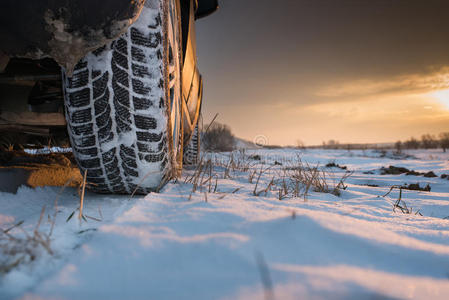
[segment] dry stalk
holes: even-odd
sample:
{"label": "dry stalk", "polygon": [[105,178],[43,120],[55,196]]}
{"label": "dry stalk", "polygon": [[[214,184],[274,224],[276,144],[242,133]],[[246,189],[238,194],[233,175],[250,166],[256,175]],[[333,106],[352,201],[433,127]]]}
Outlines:
{"label": "dry stalk", "polygon": [[83,217],[83,207],[85,191],[86,182],[87,172],[87,168],[84,173],[83,180],[83,181],[80,198],[79,216],[80,223]]}
{"label": "dry stalk", "polygon": [[[393,204],[393,212],[395,212],[397,208],[401,210],[402,213],[407,214],[412,214],[413,210],[410,206],[410,208],[408,208],[405,202],[402,198],[402,192],[403,186],[394,185],[392,186],[391,186],[388,192],[384,195],[381,197],[385,197],[387,196],[395,189],[399,189],[399,193],[398,198]],[[414,214],[417,215],[423,215],[418,211]]]}
{"label": "dry stalk", "polygon": [[231,192],[233,194],[237,192],[242,188],[239,187],[237,188]]}
{"label": "dry stalk", "polygon": [[262,171],[262,167],[261,165],[261,169],[258,176],[253,192],[254,197],[255,196],[258,196],[257,192],[257,188],[261,177],[263,173]]}

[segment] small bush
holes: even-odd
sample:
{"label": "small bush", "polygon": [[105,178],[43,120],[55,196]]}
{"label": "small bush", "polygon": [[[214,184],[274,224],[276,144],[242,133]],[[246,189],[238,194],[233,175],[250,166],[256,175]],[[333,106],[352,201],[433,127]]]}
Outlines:
{"label": "small bush", "polygon": [[204,131],[202,138],[204,149],[210,151],[222,152],[226,151],[230,151],[234,150],[235,146],[235,140],[234,136],[231,131],[228,125],[217,123],[213,123],[205,133]]}

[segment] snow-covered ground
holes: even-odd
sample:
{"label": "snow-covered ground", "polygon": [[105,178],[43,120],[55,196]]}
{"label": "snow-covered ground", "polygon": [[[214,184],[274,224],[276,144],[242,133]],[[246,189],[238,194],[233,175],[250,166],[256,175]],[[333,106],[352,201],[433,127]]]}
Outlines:
{"label": "snow-covered ground", "polygon": [[[234,154],[231,163],[229,152],[213,156],[214,167],[204,163],[205,172],[187,170],[180,181],[169,183],[160,193],[134,197],[86,194],[83,211],[87,221],[79,221],[76,212],[70,220],[66,221],[80,203],[76,189],[49,187],[33,189],[21,187],[16,194],[0,192],[0,227],[4,230],[23,220],[23,224],[7,232],[16,239],[0,246],[10,250],[16,243],[20,249],[11,254],[0,256],[3,266],[25,257],[7,273],[0,274],[0,299],[448,299],[449,292],[449,180],[440,178],[441,174],[449,174],[449,154],[438,151],[409,151],[410,157],[400,159],[374,151],[306,150],[279,149],[275,150],[254,150]],[[291,176],[299,167],[299,158],[303,167],[312,169],[318,165],[325,171],[329,193],[314,192],[312,186],[307,193],[305,187],[295,188]],[[56,209],[56,218],[48,250],[39,243],[28,245],[22,241],[36,229],[44,205],[46,210],[37,231],[44,237],[50,230]],[[433,171],[438,177],[431,178],[411,175],[381,175],[379,169],[391,165],[421,172]],[[393,185],[416,184],[431,186],[431,192],[402,190],[399,207],[393,208],[399,197],[399,188],[384,197]],[[335,187],[348,171],[353,172],[335,192]],[[323,167],[331,161],[348,169]],[[36,256],[32,261],[19,247]]]}

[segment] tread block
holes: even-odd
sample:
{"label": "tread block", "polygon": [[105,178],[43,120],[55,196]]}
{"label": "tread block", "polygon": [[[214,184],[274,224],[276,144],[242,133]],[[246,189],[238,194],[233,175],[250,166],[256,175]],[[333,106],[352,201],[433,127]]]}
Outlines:
{"label": "tread block", "polygon": [[94,101],[94,111],[96,116],[97,116],[105,112],[105,110],[107,114],[110,114],[110,108],[109,101],[110,95],[108,90],[106,90],[106,93],[100,98]]}
{"label": "tread block", "polygon": [[[103,172],[101,168],[96,168],[98,169],[89,169],[87,172],[87,176],[90,177],[98,177],[103,176]],[[98,178],[103,180],[101,181],[104,182],[104,178]],[[90,181],[92,182],[91,179]]]}
{"label": "tread block", "polygon": [[75,92],[72,92],[67,94],[68,106],[71,107],[80,107],[88,105],[90,102],[90,91],[89,87]]}
{"label": "tread block", "polygon": [[162,161],[165,155],[164,153],[160,153],[156,154],[148,154],[144,156],[144,158],[146,161],[151,163],[158,162]]}
{"label": "tread block", "polygon": [[88,69],[84,69],[84,70],[78,72],[73,75],[68,81],[69,83],[68,88],[79,88],[87,85],[89,80],[89,71]]}
{"label": "tread block", "polygon": [[131,49],[131,57],[133,61],[137,61],[142,63],[146,63],[148,62],[146,58],[146,56],[143,50],[139,48],[132,46]]}
{"label": "tread block", "polygon": [[110,179],[109,182],[110,184],[115,186],[118,185],[122,185],[122,179],[120,177],[116,177],[118,178]]}
{"label": "tread block", "polygon": [[[113,132],[111,132],[112,126],[112,121],[109,117],[108,123],[103,127],[99,129],[98,134],[98,138],[100,142],[105,142],[113,139]],[[109,137],[112,136],[112,138]]]}
{"label": "tread block", "polygon": [[91,158],[93,159],[89,159],[79,160],[79,163],[82,168],[88,169],[95,168],[99,168],[101,167],[100,160],[99,158]]}
{"label": "tread block", "polygon": [[107,175],[106,176],[109,181],[114,182],[113,184],[115,184],[119,182],[121,182],[121,179],[122,181],[118,168],[116,173],[107,173]]}
{"label": "tread block", "polygon": [[137,168],[137,164],[135,159],[133,158],[128,157],[123,155],[123,157],[121,154],[122,162],[123,162],[129,167],[136,169]]}
{"label": "tread block", "polygon": [[95,135],[91,135],[89,136],[82,136],[79,138],[73,139],[72,141],[74,145],[73,146],[74,148],[81,147],[92,147],[96,145],[96,140]]}
{"label": "tread block", "polygon": [[135,160],[130,158],[123,158],[123,163],[125,163],[127,167],[134,169],[137,169],[137,164]]}
{"label": "tread block", "polygon": [[91,108],[89,107],[90,108],[82,109],[78,110],[71,113],[70,118],[71,122],[77,124],[90,122],[92,118],[91,113]]}
{"label": "tread block", "polygon": [[113,192],[118,194],[122,194],[126,193],[126,190],[122,184],[119,184],[112,187]]}
{"label": "tread block", "polygon": [[105,72],[102,76],[94,81],[93,82],[93,98],[96,99],[105,93],[107,89],[107,84],[109,77],[109,73],[107,72]]}
{"label": "tread block", "polygon": [[119,82],[122,85],[126,87],[130,86],[129,85],[128,74],[123,70],[117,67],[116,63],[115,65],[115,60],[113,59],[111,66],[113,74],[112,80],[115,81]]}
{"label": "tread block", "polygon": [[162,133],[156,134],[158,133],[154,133],[138,131],[136,133],[138,142],[139,141],[150,142],[157,142],[161,140],[162,138]]}
{"label": "tread block", "polygon": [[96,123],[99,130],[97,131],[110,131],[112,127],[112,120],[110,116],[110,112],[111,108],[107,106],[106,111],[107,112],[101,115],[96,118]]}
{"label": "tread block", "polygon": [[104,166],[105,170],[107,174],[119,174],[118,169],[118,160],[115,156],[112,161],[110,163],[106,163]]}
{"label": "tread block", "polygon": [[155,32],[143,33],[137,29],[133,27],[132,26],[130,30],[131,36],[131,40],[134,44],[150,48],[154,48],[161,44],[162,38],[160,32]]}
{"label": "tread block", "polygon": [[117,51],[113,51],[112,58],[112,63],[113,65],[116,64],[125,69],[128,69],[128,60],[127,56],[124,55]]}
{"label": "tread block", "polygon": [[156,129],[157,125],[157,122],[155,118],[144,116],[138,115],[134,115],[134,121],[137,128],[140,129],[146,130],[153,129],[153,130]]}
{"label": "tread block", "polygon": [[132,81],[132,87],[134,92],[141,95],[148,95],[151,90],[151,88],[147,86],[141,81],[137,79],[133,78]]}
{"label": "tread block", "polygon": [[[158,149],[162,147],[157,146],[159,147],[156,150],[153,144],[144,143],[140,142],[136,142],[137,146],[139,152],[148,153],[152,153],[161,151],[163,149]],[[162,143],[159,144],[162,145]]]}
{"label": "tread block", "polygon": [[137,171],[127,166],[128,165],[124,162],[123,161],[121,165],[126,174],[133,177],[139,177],[139,175]]}
{"label": "tread block", "polygon": [[134,108],[137,110],[146,110],[152,106],[154,106],[153,105],[152,101],[148,98],[132,97]]}
{"label": "tread block", "polygon": [[108,180],[113,181],[121,180],[120,175],[119,177],[119,173],[108,173],[107,176],[106,176]]}
{"label": "tread block", "polygon": [[111,142],[114,138],[114,134],[113,132],[109,132],[108,135],[103,135],[100,137],[99,135],[99,142],[102,143],[106,143]]}
{"label": "tread block", "polygon": [[103,153],[102,152],[102,157],[104,164],[106,164],[113,161],[115,157],[115,154],[116,148],[113,148],[109,150]]}
{"label": "tread block", "polygon": [[89,148],[75,148],[75,151],[80,154],[89,156],[94,157],[96,157],[98,154],[98,149],[96,147],[93,147]]}
{"label": "tread block", "polygon": [[[114,93],[114,102],[116,101],[127,108],[131,107],[130,106],[130,101],[129,94],[128,90],[118,85],[116,81],[114,80],[113,79],[112,85]],[[114,103],[115,105],[117,104],[115,103]]]}
{"label": "tread block", "polygon": [[70,126],[70,128],[75,135],[92,135],[93,133],[93,124],[91,123],[88,123],[77,126]]}
{"label": "tread block", "polygon": [[[99,70],[92,70],[92,78],[96,78],[101,75],[102,72]],[[107,72],[104,74],[108,74]]]}
{"label": "tread block", "polygon": [[122,182],[122,180],[120,176],[119,172],[117,169],[117,174],[111,173],[107,174],[107,179],[112,183],[110,184],[114,185],[118,184]]}
{"label": "tread block", "polygon": [[149,71],[147,66],[144,66],[136,64],[132,64],[131,69],[132,67],[132,72],[134,77],[135,76],[143,78],[153,78],[152,74]]}
{"label": "tread block", "polygon": [[115,98],[114,99],[114,104],[116,112],[115,113],[116,117],[118,117],[125,121],[129,123],[131,122],[130,115],[129,107],[128,105],[124,105],[121,103]]}
{"label": "tread block", "polygon": [[123,153],[130,157],[135,157],[135,152],[133,147],[128,147],[124,145],[120,145],[120,155],[123,159],[124,157]]}
{"label": "tread block", "polygon": [[114,43],[114,47],[113,48],[117,50],[123,55],[127,55],[128,51],[127,47],[127,43],[126,39],[122,38],[120,38]]}
{"label": "tread block", "polygon": [[117,133],[127,133],[131,131],[132,129],[130,119],[130,114],[128,110],[119,105],[118,104],[116,111],[115,120],[117,129]]}

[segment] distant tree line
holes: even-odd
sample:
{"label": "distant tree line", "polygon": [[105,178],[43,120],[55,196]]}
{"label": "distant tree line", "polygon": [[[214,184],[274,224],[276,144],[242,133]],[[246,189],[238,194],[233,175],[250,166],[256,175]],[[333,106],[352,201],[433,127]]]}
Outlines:
{"label": "distant tree line", "polygon": [[445,153],[449,146],[449,132],[443,132],[438,135],[438,137],[430,134],[426,134],[422,135],[420,140],[416,139],[417,138],[412,137],[408,140],[404,141],[397,141],[395,144],[396,151],[399,152],[404,149],[434,149],[441,148]]}
{"label": "distant tree line", "polygon": [[[337,140],[332,139],[328,141],[323,141],[321,146],[320,147],[320,148],[327,149],[342,149],[350,151],[351,150],[365,150],[371,148],[377,148],[377,145],[373,144],[367,144],[347,143],[341,143]],[[312,146],[308,148],[316,148]]]}
{"label": "distant tree line", "polygon": [[[437,135],[425,134],[421,136],[421,140],[414,137],[404,141],[397,141],[394,145],[394,147],[398,153],[406,149],[434,149],[441,148],[445,153],[449,148],[449,132],[444,132]],[[321,146],[313,146],[308,148],[340,149],[351,150],[358,150],[374,149],[381,149],[392,148],[392,145],[364,144],[359,144],[339,143],[339,141],[332,139],[326,142],[323,141]]]}

